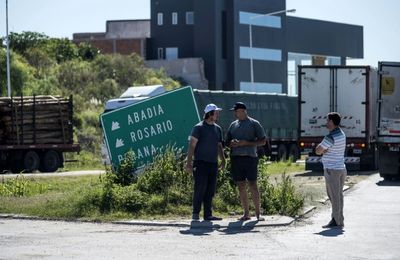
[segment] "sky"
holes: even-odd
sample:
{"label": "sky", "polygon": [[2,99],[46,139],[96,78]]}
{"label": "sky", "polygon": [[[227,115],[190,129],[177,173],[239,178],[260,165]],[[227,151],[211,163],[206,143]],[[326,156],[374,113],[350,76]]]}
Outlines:
{"label": "sky", "polygon": [[[66,37],[72,39],[72,33],[91,32],[105,32],[105,25],[107,20],[144,19],[150,19],[150,0],[56,0],[8,0],[8,12],[9,32],[33,31],[43,33],[51,37]],[[376,67],[378,61],[400,61],[400,0],[286,0],[287,9],[296,9],[296,13],[289,15],[300,17],[359,25],[364,26],[364,59],[351,60],[347,64],[356,65],[370,65]],[[6,33],[6,0],[0,0],[0,36],[4,37]]]}

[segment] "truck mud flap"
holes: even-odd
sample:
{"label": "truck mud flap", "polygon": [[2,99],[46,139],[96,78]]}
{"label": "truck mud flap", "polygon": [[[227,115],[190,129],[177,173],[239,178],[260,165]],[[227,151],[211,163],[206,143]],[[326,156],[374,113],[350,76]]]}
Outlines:
{"label": "truck mud flap", "polygon": [[[319,171],[323,171],[322,158],[323,157],[311,156],[307,158],[306,157],[305,170]],[[360,170],[360,158],[358,157],[345,157],[346,170],[351,171],[356,171]]]}
{"label": "truck mud flap", "polygon": [[345,161],[346,169],[349,171],[359,171],[361,169],[360,158],[358,157],[345,157]]}
{"label": "truck mud flap", "polygon": [[383,177],[389,176],[396,176],[396,175],[400,177],[400,152],[397,152],[389,151],[389,149],[385,147],[386,148],[380,148],[379,153],[379,163],[378,163],[380,175]]}
{"label": "truck mud flap", "polygon": [[323,171],[322,158],[323,157],[311,156],[306,158],[305,166],[305,170],[318,171]]}

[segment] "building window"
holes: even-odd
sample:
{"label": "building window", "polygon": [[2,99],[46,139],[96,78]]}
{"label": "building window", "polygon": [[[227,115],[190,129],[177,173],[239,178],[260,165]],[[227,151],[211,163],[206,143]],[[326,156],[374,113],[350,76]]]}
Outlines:
{"label": "building window", "polygon": [[177,25],[178,23],[178,13],[177,12],[173,12],[172,15],[172,23],[173,25]]}
{"label": "building window", "polygon": [[164,59],[164,52],[163,48],[158,48],[158,59]]}
{"label": "building window", "polygon": [[186,24],[189,25],[193,25],[194,23],[194,13],[192,12],[186,12]]}
{"label": "building window", "polygon": [[166,48],[166,57],[164,57],[168,60],[178,59],[178,48],[176,47],[168,47],[170,48]]}
{"label": "building window", "polygon": [[157,16],[157,24],[159,25],[163,25],[163,13],[158,13]]}

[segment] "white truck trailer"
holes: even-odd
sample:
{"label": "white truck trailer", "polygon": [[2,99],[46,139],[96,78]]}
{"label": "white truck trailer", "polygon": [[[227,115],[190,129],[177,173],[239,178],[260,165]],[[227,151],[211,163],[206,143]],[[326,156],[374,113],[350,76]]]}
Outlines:
{"label": "white truck trailer", "polygon": [[400,177],[400,62],[381,62],[378,64],[379,70],[379,87],[378,110],[378,125],[377,132],[378,136],[377,140],[378,154],[378,162],[380,175],[387,180]]}
{"label": "white truck trailer", "polygon": [[315,148],[329,131],[326,127],[327,119],[326,115],[330,112],[338,112],[342,115],[341,126],[347,137],[347,145],[345,153],[345,162],[348,170],[368,170],[377,168],[376,129],[377,90],[376,81],[376,71],[367,66],[299,66],[298,72],[299,88],[299,143],[302,153],[308,155],[306,158],[306,170],[322,170],[322,166],[321,157],[315,154]]}

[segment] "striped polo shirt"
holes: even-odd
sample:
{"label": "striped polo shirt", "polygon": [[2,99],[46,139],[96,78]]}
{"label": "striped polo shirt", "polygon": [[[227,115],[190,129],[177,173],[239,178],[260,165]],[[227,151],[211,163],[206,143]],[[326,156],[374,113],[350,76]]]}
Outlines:
{"label": "striped polo shirt", "polygon": [[325,153],[324,153],[322,157],[322,161],[324,169],[336,169],[338,170],[345,169],[344,156],[346,144],[346,137],[344,132],[338,127],[333,130],[326,136],[324,138],[320,144],[322,148],[327,149]]}

